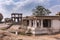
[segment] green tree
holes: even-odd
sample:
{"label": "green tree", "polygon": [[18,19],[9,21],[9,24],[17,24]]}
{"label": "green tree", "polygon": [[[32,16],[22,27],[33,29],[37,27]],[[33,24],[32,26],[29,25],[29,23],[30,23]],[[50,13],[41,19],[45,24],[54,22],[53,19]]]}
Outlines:
{"label": "green tree", "polygon": [[0,23],[2,21],[3,17],[3,16],[0,12]]}
{"label": "green tree", "polygon": [[45,16],[50,14],[51,12],[47,9],[42,6],[37,6],[33,11],[33,15],[38,16]]}

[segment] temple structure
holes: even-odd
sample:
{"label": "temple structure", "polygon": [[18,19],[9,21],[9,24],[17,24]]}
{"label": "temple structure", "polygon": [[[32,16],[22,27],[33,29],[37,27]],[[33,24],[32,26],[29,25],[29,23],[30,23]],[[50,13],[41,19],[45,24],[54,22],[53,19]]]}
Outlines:
{"label": "temple structure", "polygon": [[12,13],[11,16],[12,21],[13,19],[13,23],[20,23],[21,25],[22,21],[22,14],[20,13],[21,14],[17,13]]}
{"label": "temple structure", "polygon": [[19,23],[20,25],[20,22],[25,29],[26,27],[26,32],[24,33],[31,33],[35,35],[36,34],[43,34],[48,33],[49,34],[53,33],[58,32],[60,31],[60,14],[59,16],[60,13],[55,16],[30,16],[22,17],[22,14],[14,13],[13,14],[12,12],[11,17],[14,23]]}
{"label": "temple structure", "polygon": [[49,33],[47,34],[58,32],[60,31],[60,15],[55,15],[57,16],[27,16],[23,18],[23,25],[28,28],[27,29],[26,33],[31,32],[33,34],[42,34]]}

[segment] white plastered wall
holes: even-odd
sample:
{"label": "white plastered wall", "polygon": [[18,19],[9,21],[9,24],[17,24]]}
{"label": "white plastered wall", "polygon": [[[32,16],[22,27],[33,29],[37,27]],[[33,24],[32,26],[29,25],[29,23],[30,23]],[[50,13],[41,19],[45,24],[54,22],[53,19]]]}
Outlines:
{"label": "white plastered wall", "polygon": [[60,21],[58,20],[52,20],[52,23],[51,24],[53,29],[56,29],[53,31],[59,31],[60,27]]}

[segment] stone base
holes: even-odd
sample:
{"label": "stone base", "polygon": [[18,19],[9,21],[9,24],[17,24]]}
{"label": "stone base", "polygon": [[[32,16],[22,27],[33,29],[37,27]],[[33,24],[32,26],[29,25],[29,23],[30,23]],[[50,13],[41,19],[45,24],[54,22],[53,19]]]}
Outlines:
{"label": "stone base", "polygon": [[48,30],[44,28],[40,29],[42,28],[34,28],[36,29],[31,31],[33,35],[45,34],[48,34]]}
{"label": "stone base", "polygon": [[35,29],[31,31],[33,35],[37,35],[44,34],[53,34],[60,31],[58,30],[60,29],[56,29],[44,28],[35,28]]}

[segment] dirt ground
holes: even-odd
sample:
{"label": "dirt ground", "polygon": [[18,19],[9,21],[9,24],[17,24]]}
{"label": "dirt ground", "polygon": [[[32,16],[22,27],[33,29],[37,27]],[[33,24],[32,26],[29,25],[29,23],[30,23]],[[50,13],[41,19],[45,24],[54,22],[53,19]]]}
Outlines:
{"label": "dirt ground", "polygon": [[21,35],[17,35],[7,32],[0,31],[0,39],[2,36],[3,40],[8,40],[6,39],[11,40],[22,40],[20,39],[25,40],[60,40],[60,34],[52,35],[45,35],[33,36]]}
{"label": "dirt ground", "polygon": [[18,39],[21,38],[19,39],[28,40],[60,40],[60,34],[55,34],[57,35],[43,35],[39,36],[41,35],[37,36],[28,36],[18,35]]}
{"label": "dirt ground", "polygon": [[[19,40],[22,39],[22,40],[60,40],[60,34],[56,34],[56,35],[39,35],[39,36],[16,35],[16,37],[14,39],[16,38],[16,39],[19,39]],[[2,24],[3,26],[6,26],[4,24]],[[2,27],[0,23],[0,27]],[[9,34],[8,32],[7,34]],[[1,31],[0,31],[1,32]],[[10,34],[11,35],[11,34]],[[15,34],[14,35],[15,35]],[[6,37],[5,38],[6,38]]]}

